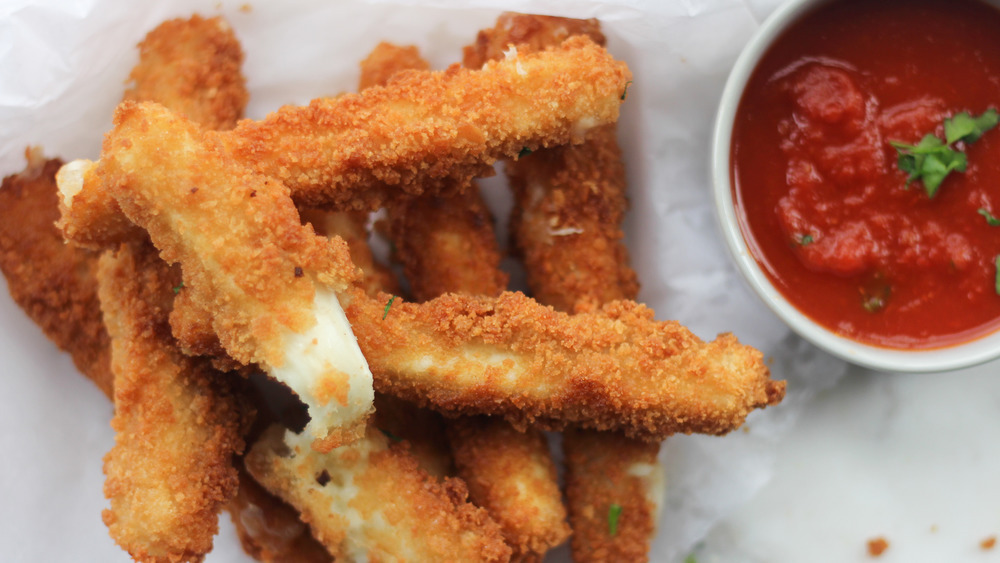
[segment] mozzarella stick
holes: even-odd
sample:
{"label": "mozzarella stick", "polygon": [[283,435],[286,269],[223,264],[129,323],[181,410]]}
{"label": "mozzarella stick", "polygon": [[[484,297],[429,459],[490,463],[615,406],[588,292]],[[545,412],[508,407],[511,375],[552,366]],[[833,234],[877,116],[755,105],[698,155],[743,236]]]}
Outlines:
{"label": "mozzarella stick", "polygon": [[[124,100],[157,102],[209,129],[223,130],[232,129],[243,114],[248,95],[241,69],[243,54],[241,45],[227,22],[221,17],[205,18],[195,15],[189,18],[165,21],[148,33],[139,45],[139,63],[130,71],[129,82],[133,85],[124,92]],[[142,237],[140,231],[118,210],[117,205],[102,192],[81,191],[74,200],[71,207],[62,206],[63,218],[60,222],[69,240],[91,247],[112,245]],[[76,225],[95,225],[94,229],[77,230]]]}
{"label": "mozzarella stick", "polygon": [[242,406],[235,391],[227,386],[227,379],[204,362],[181,355],[173,343],[168,324],[168,313],[179,276],[158,258],[154,248],[136,245],[123,245],[118,252],[102,255],[98,267],[99,293],[104,318],[111,340],[115,411],[111,424],[116,433],[114,446],[105,458],[105,493],[111,505],[102,515],[113,539],[139,561],[163,561],[198,560],[212,549],[212,538],[218,530],[218,513],[236,492],[237,476],[231,458],[242,450]]}
{"label": "mozzarella stick", "polygon": [[338,561],[508,561],[511,549],[504,544],[498,527],[484,511],[466,502],[467,494],[461,481],[449,480],[439,483],[420,468],[411,453],[401,444],[390,446],[388,437],[372,426],[362,439],[322,454],[311,449],[308,438],[272,426],[252,448],[245,460],[248,471],[269,490],[296,508],[311,528],[313,534]]}
{"label": "mozzarella stick", "polygon": [[[529,285],[537,301],[564,311],[589,310],[613,300],[634,299],[638,291],[637,277],[629,265],[621,225],[627,205],[624,167],[613,124],[598,128],[580,145],[543,149],[505,164],[516,201],[511,217],[512,240],[523,259]],[[612,432],[568,431],[565,436],[567,482],[566,497],[573,529],[572,550],[575,561],[646,561],[663,492],[661,485],[663,469],[658,462],[659,443],[644,443]],[[500,16],[495,27],[480,32],[474,45],[465,49],[465,65],[475,68],[511,48],[527,53],[558,44],[573,34],[585,34],[601,45],[605,43],[597,21],[507,13]],[[616,512],[624,515],[620,526],[609,529],[609,517]]]}
{"label": "mozzarella stick", "polygon": [[[218,142],[229,146],[234,159],[288,186],[296,202],[307,207],[332,207],[374,210],[391,197],[463,189],[472,177],[491,174],[496,159],[517,154],[523,150],[582,141],[592,128],[615,121],[630,74],[626,65],[611,58],[604,49],[583,37],[549,51],[497,61],[475,71],[454,66],[443,72],[407,71],[383,87],[368,88],[362,93],[319,99],[304,107],[284,107],[261,121],[243,120],[230,134],[218,136]],[[62,195],[66,209],[60,226],[69,239],[96,245],[115,238],[119,224],[108,189],[93,179]],[[85,209],[77,209],[77,198],[88,203]]]}
{"label": "mozzarella stick", "polygon": [[[479,417],[475,419],[461,418],[448,422],[449,437],[459,476],[468,484],[471,501],[488,511],[501,527],[506,542],[513,547],[515,560],[540,560],[548,550],[566,540],[569,532],[554,465],[544,436],[534,427],[520,433],[503,419]],[[506,288],[508,277],[499,267],[500,253],[493,227],[493,219],[477,187],[473,185],[464,192],[451,197],[421,196],[391,204],[386,213],[389,233],[415,299],[422,301],[450,292],[495,296]],[[381,43],[362,64],[361,88],[386,82],[397,72],[415,67],[427,67],[414,48]]]}
{"label": "mozzarella stick", "polygon": [[0,269],[5,277],[11,297],[57,346],[70,354],[77,369],[93,382],[110,398],[112,394],[113,376],[111,369],[110,341],[102,320],[97,294],[96,253],[66,244],[54,223],[59,216],[56,173],[63,163],[57,159],[45,159],[40,149],[26,150],[27,166],[22,172],[4,178],[0,191]]}
{"label": "mozzarella stick", "polygon": [[526,562],[541,562],[548,551],[566,541],[570,534],[558,484],[556,468],[544,435],[533,427],[522,433],[502,419],[491,417],[461,417],[449,422],[448,435],[459,476],[467,483],[471,500],[478,506],[485,508],[501,527],[505,540],[513,548],[514,560]]}
{"label": "mozzarella stick", "polygon": [[665,497],[665,472],[657,457],[659,444],[625,439],[614,433],[570,429],[564,435],[563,447],[566,465],[566,488],[572,529],[571,544],[574,561],[585,562],[611,561],[628,562],[648,561],[650,541],[656,530],[660,509]]}
{"label": "mozzarella stick", "polygon": [[184,290],[198,310],[211,311],[211,327],[230,356],[242,364],[258,363],[268,374],[289,386],[308,407],[311,419],[306,432],[317,441],[317,447],[327,449],[360,436],[372,407],[372,378],[335,295],[353,283],[358,275],[343,240],[322,238],[302,223],[284,185],[248,170],[233,159],[219,139],[221,133],[200,130],[196,125],[156,104],[123,102],[116,112],[114,129],[106,138],[100,163],[63,166],[57,178],[61,191],[75,191],[89,177],[99,178],[131,221],[145,229],[165,260],[182,265]]}
{"label": "mozzarella stick", "polygon": [[530,423],[555,430],[575,425],[604,430],[619,430],[630,436],[652,442],[677,432],[722,435],[740,426],[751,410],[778,403],[784,396],[785,382],[772,380],[760,352],[739,342],[729,333],[705,343],[676,321],[654,321],[652,310],[635,302],[616,301],[595,312],[569,315],[541,305],[519,293],[504,293],[495,298],[448,294],[418,305],[384,294],[381,300],[371,299],[356,289],[340,295],[342,304],[373,373],[377,389],[449,414],[489,414],[503,416],[521,429]]}

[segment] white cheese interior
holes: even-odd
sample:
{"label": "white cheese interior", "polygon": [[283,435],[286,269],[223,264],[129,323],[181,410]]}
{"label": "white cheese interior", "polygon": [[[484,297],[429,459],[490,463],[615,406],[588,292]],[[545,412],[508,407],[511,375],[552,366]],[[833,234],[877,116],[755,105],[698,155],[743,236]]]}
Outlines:
{"label": "white cheese interior", "polygon": [[658,460],[654,463],[647,463],[639,462],[635,463],[628,468],[627,473],[632,476],[641,479],[643,482],[647,500],[653,507],[654,525],[654,529],[658,528],[659,519],[665,499],[666,491],[666,477],[664,468]]}
{"label": "white cheese interior", "polygon": [[[330,428],[353,428],[372,410],[374,393],[372,375],[335,292],[325,287],[317,287],[313,307],[317,322],[304,333],[287,332],[284,336],[285,358],[282,366],[269,368],[269,374],[289,387],[307,405],[310,420],[304,433],[312,438],[324,438]],[[339,400],[316,396],[317,384],[325,377],[337,377],[346,387],[346,405]]]}
{"label": "white cheese interior", "polygon": [[63,165],[56,174],[56,180],[62,202],[65,206],[70,207],[73,199],[82,189],[84,184],[84,178],[87,171],[94,167],[96,163],[86,159],[77,159]]}

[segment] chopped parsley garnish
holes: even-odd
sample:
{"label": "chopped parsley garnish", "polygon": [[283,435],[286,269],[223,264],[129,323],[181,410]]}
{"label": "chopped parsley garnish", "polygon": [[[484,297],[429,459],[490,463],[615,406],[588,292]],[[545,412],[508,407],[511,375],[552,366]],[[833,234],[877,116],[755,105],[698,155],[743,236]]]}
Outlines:
{"label": "chopped parsley garnish", "polygon": [[946,119],[944,123],[946,143],[950,145],[960,141],[970,144],[976,141],[987,131],[997,126],[1000,118],[996,109],[991,108],[978,117],[973,117],[967,112],[958,113],[950,119]]}
{"label": "chopped parsley garnish", "polygon": [[184,284],[182,281],[179,285],[172,288],[175,295],[179,294],[179,292],[184,288]]}
{"label": "chopped parsley garnish", "polygon": [[528,147],[523,147],[518,154],[519,159],[524,157],[532,153],[534,151]]}
{"label": "chopped parsley garnish", "polygon": [[626,82],[624,90],[620,98],[623,102],[626,99],[629,86],[631,85],[633,81],[632,82],[631,80]]}
{"label": "chopped parsley garnish", "polygon": [[616,503],[610,505],[608,512],[608,523],[609,535],[613,536],[617,535],[619,520],[623,509],[621,505]]}
{"label": "chopped parsley garnish", "polygon": [[984,217],[990,226],[1000,226],[1000,219],[999,219],[991,214],[990,211],[984,208],[978,209],[978,213]]}
{"label": "chopped parsley garnish", "polygon": [[916,180],[922,182],[929,197],[934,197],[946,176],[953,171],[965,172],[967,165],[967,159],[965,154],[951,148],[933,134],[928,134],[916,145],[910,145],[894,141],[889,143],[897,150],[898,156],[897,167],[908,175],[906,182],[907,187]]}
{"label": "chopped parsley garnish", "polygon": [[387,316],[390,308],[394,301],[396,297],[395,295],[391,296],[386,305],[384,309],[383,319],[384,321]]}
{"label": "chopped parsley garnish", "polygon": [[805,235],[799,234],[801,235],[796,235],[796,242],[801,246],[806,246],[814,242],[814,237],[810,234],[803,234]]}
{"label": "chopped parsley garnish", "polygon": [[997,126],[1000,116],[996,110],[991,108],[976,118],[964,111],[944,121],[945,141],[933,134],[926,134],[917,145],[912,145],[895,141],[889,141],[898,153],[897,167],[903,172],[908,174],[906,186],[916,181],[922,182],[929,197],[934,197],[943,181],[952,171],[965,172],[968,164],[966,154],[952,146],[960,142],[967,145],[976,141],[987,131]]}
{"label": "chopped parsley garnish", "polygon": [[697,560],[694,554],[690,554],[685,558],[683,563],[697,563]]}
{"label": "chopped parsley garnish", "polygon": [[996,270],[995,281],[995,292],[1000,296],[1000,254],[995,259],[995,266]]}

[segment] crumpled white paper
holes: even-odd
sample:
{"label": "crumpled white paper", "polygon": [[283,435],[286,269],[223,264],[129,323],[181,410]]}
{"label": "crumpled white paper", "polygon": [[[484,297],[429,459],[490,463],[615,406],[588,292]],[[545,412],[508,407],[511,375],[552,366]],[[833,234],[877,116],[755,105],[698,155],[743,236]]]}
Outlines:
{"label": "crumpled white paper", "polygon": [[[753,414],[744,430],[724,438],[679,436],[669,439],[663,451],[669,490],[651,561],[679,562],[719,519],[748,498],[770,478],[775,446],[795,421],[808,398],[843,375],[846,366],[793,336],[746,288],[730,261],[716,227],[708,175],[709,130],[726,76],[737,55],[761,21],[781,0],[574,1],[570,0],[411,0],[242,2],[238,1],[178,0],[135,3],[106,0],[8,0],[0,5],[0,175],[21,170],[26,145],[41,145],[48,156],[95,158],[137,51],[133,48],[146,32],[164,19],[198,14],[227,16],[244,46],[251,99],[247,117],[258,118],[279,106],[356,88],[359,61],[381,40],[417,45],[437,68],[460,60],[460,49],[504,9],[601,19],[613,54],[628,62],[635,76],[618,130],[628,165],[631,205],[626,231],[634,265],[644,286],[639,297],[655,309],[659,319],[678,319],[706,339],[729,330],[770,357],[775,378],[789,379],[789,393],[782,406]],[[0,357],[5,358],[0,387],[6,400],[0,412],[0,449],[8,457],[0,472],[4,502],[0,504],[0,543],[5,546],[5,561],[125,561],[129,558],[111,542],[101,521],[101,457],[111,447],[110,404],[41,334],[5,295],[0,298]],[[247,561],[224,514],[211,561]],[[510,202],[496,179],[488,197],[501,215]],[[565,549],[550,559],[566,560]]]}

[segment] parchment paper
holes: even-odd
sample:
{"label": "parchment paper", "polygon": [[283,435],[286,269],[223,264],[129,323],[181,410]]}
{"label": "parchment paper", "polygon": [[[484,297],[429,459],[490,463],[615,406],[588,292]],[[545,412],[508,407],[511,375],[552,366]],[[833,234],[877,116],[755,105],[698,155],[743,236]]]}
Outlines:
{"label": "parchment paper", "polygon": [[[629,63],[635,76],[621,120],[620,138],[627,160],[632,207],[625,227],[634,263],[644,287],[639,297],[655,309],[659,319],[678,319],[705,339],[729,330],[770,357],[775,377],[789,379],[789,394],[782,406],[752,415],[745,429],[724,438],[678,436],[668,440],[663,451],[669,492],[651,557],[652,561],[681,561],[718,519],[752,496],[770,477],[774,449],[814,393],[834,383],[846,366],[796,338],[748,290],[729,261],[715,223],[708,176],[709,129],[725,78],[741,47],[780,0],[571,1],[567,0],[528,1],[477,0],[314,2],[306,0],[243,3],[190,0],[119,2],[108,0],[8,0],[0,4],[0,175],[23,169],[26,145],[41,145],[48,156],[95,158],[126,78],[138,55],[133,47],[149,29],[168,17],[225,14],[243,43],[251,98],[247,117],[259,118],[279,106],[356,88],[359,62],[379,40],[416,44],[438,68],[459,60],[460,50],[503,9],[602,19],[612,53]],[[0,394],[0,450],[7,455],[0,472],[4,500],[0,504],[0,541],[8,561],[125,561],[129,558],[112,543],[100,518],[102,492],[101,458],[111,445],[110,404],[3,294],[0,298]],[[211,561],[246,561],[225,514]],[[510,203],[499,179],[488,197],[501,217]],[[565,549],[550,559],[566,560]]]}

